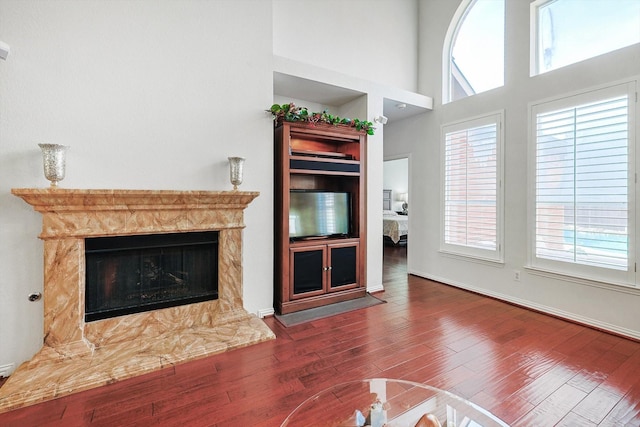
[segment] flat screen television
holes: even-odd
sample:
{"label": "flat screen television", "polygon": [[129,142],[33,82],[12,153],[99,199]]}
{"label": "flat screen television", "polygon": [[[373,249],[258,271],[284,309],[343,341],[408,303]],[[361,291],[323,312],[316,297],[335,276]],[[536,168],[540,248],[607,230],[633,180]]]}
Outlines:
{"label": "flat screen television", "polygon": [[337,236],[348,236],[350,232],[351,220],[351,195],[347,192],[323,191],[291,190],[290,195],[289,228],[289,235],[291,239],[298,239],[314,237]]}

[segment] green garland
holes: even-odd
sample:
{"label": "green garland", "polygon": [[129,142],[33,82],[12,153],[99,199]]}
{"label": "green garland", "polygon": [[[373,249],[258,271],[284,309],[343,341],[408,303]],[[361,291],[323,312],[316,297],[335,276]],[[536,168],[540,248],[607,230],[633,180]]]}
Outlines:
{"label": "green garland", "polygon": [[357,119],[342,118],[329,114],[326,109],[322,113],[312,112],[310,114],[306,107],[298,107],[292,102],[288,104],[273,104],[270,109],[265,111],[272,113],[277,126],[284,121],[295,122],[306,122],[312,124],[321,123],[325,123],[333,125],[345,125],[354,128],[359,131],[364,131],[369,135],[374,135],[374,130],[373,123]]}

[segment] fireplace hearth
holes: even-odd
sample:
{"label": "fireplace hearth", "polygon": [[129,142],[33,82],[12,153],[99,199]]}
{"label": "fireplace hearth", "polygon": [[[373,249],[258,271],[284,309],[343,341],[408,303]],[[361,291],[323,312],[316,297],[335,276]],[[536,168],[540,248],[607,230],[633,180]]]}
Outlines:
{"label": "fireplace hearth", "polygon": [[[30,360],[20,365],[0,390],[0,413],[10,410],[169,367],[179,363],[276,338],[264,322],[244,309],[242,297],[242,248],[243,212],[259,193],[235,191],[85,190],[48,188],[44,189],[13,189],[12,193],[21,198],[42,214],[42,230],[39,236],[44,242],[43,347]],[[120,243],[133,236],[134,242],[141,236],[157,235],[159,240],[172,234],[185,236],[215,233],[217,237],[217,256],[206,252],[194,257],[217,258],[217,298],[132,313],[119,312],[115,317],[95,319],[85,316],[93,310],[86,300],[99,297],[86,287],[87,275],[102,275],[103,284],[112,288],[97,293],[116,295],[111,278],[121,267],[103,265],[95,272],[85,259],[85,250],[96,251],[95,242],[107,241]],[[177,255],[163,265],[158,254],[161,250],[154,248],[139,257],[138,265],[142,274],[157,279],[136,297],[126,294],[125,298],[154,299],[167,293],[182,293],[184,288],[179,283],[193,280],[195,274],[183,265],[174,265]],[[161,291],[156,285],[174,284]],[[182,248],[193,246],[189,242]]]}

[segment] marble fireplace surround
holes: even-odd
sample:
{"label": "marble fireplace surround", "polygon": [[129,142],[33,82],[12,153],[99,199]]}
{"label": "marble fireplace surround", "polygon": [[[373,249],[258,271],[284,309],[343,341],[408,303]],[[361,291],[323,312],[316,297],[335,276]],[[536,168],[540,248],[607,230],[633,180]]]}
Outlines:
{"label": "marble fireplace surround", "polygon": [[[168,367],[178,363],[276,338],[266,324],[243,308],[242,293],[242,236],[244,208],[260,193],[235,191],[97,190],[47,188],[43,189],[13,189],[12,193],[25,201],[43,216],[42,232],[39,236],[44,242],[44,340],[42,349],[30,360],[20,365],[0,390],[0,413]],[[84,323],[84,237],[92,237],[196,231],[219,230],[219,298],[215,300]]]}

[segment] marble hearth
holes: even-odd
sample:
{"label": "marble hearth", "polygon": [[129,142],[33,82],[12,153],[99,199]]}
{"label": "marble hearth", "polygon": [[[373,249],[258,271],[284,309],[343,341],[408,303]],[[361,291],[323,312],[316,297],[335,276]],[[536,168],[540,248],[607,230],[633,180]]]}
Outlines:
{"label": "marble hearth", "polygon": [[[264,322],[244,310],[242,299],[242,235],[244,210],[259,193],[234,191],[224,192],[136,190],[86,190],[49,188],[45,189],[13,189],[12,193],[25,201],[44,216],[40,237],[44,242],[44,343],[40,351],[30,360],[20,365],[0,390],[0,413],[168,367],[174,364],[276,338]],[[90,237],[197,231],[219,230],[219,296],[217,300],[203,302],[85,323],[84,318],[84,284],[85,280],[84,239]]]}

